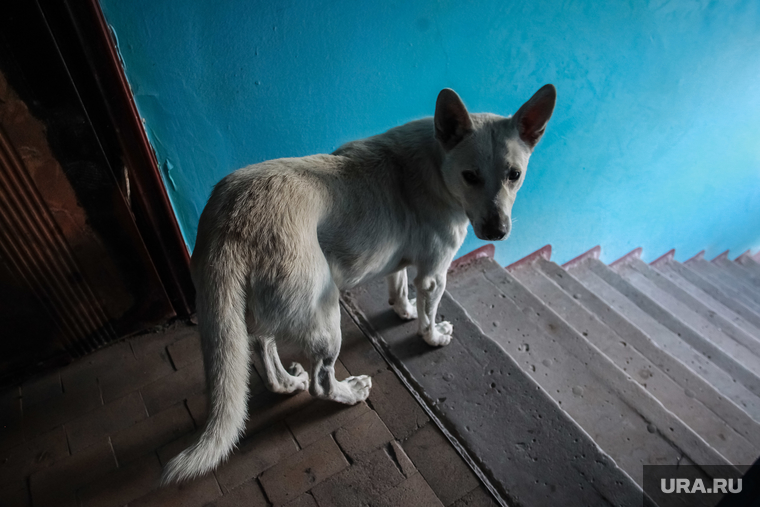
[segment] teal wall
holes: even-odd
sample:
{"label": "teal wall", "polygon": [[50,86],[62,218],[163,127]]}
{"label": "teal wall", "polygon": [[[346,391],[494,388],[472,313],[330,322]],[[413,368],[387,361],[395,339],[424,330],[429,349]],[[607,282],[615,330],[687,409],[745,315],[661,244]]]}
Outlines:
{"label": "teal wall", "polygon": [[[705,248],[708,258],[731,248],[732,258],[748,248],[760,248],[760,2],[670,0],[643,2],[554,1],[506,2],[502,0],[410,2],[198,0],[100,0],[107,20],[114,30],[130,83],[188,246],[193,247],[199,215],[215,182],[236,168],[267,159],[330,152],[346,141],[378,133],[416,118],[432,115],[438,90],[447,86],[458,91],[471,111],[511,114],[543,84],[554,83],[559,91],[558,104],[545,137],[538,146],[513,211],[514,227],[508,242],[497,244],[497,260],[506,265],[550,242],[554,248],[553,260],[563,262],[600,243],[604,261],[611,261],[640,245],[648,261],[674,247],[680,261]],[[483,244],[470,233],[461,254]]]}

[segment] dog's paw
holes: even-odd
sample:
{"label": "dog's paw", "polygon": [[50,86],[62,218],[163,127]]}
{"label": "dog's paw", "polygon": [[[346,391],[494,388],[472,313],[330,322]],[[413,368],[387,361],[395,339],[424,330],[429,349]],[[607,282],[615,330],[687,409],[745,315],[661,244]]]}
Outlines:
{"label": "dog's paw", "polygon": [[435,326],[436,331],[437,331],[442,334],[446,335],[451,336],[453,332],[453,327],[451,323],[447,321],[442,321],[444,322],[437,323]]}
{"label": "dog's paw", "polygon": [[307,390],[309,386],[309,376],[301,364],[293,361],[287,370],[291,376],[290,381],[293,383],[288,387],[293,389],[289,392]]}
{"label": "dog's paw", "polygon": [[416,299],[409,300],[405,299],[402,301],[398,301],[393,304],[393,309],[398,316],[402,319],[407,320],[412,320],[417,319],[418,315],[416,305]]}
{"label": "dog's paw", "polygon": [[348,377],[344,380],[337,383],[339,387],[334,394],[334,400],[343,403],[352,405],[365,400],[369,395],[372,384],[371,378],[366,375]]}
{"label": "dog's paw", "polygon": [[368,397],[372,384],[371,377],[367,375],[357,376],[349,377],[343,381],[347,383],[356,395],[356,403],[363,401]]}
{"label": "dog's paw", "polygon": [[453,330],[453,326],[449,322],[445,321],[436,324],[427,330],[422,336],[425,342],[432,346],[438,346],[438,347],[447,345],[451,342]]}

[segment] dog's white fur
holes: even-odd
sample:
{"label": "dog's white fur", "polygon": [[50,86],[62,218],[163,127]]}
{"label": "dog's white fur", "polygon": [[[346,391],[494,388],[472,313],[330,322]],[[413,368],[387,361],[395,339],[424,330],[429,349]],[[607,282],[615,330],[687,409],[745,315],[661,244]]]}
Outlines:
{"label": "dog's white fur", "polygon": [[[465,237],[468,221],[480,239],[504,239],[511,229],[511,209],[524,177],[529,157],[554,109],[556,89],[546,84],[512,117],[469,113],[456,93],[446,88],[439,94],[434,118],[420,119],[373,137],[345,144],[332,154],[268,161],[238,170],[217,184],[202,214],[190,269],[197,289],[198,322],[211,404],[207,424],[199,440],[168,463],[164,475],[164,482],[184,480],[209,472],[230,454],[245,427],[249,375],[249,340],[257,345],[266,369],[267,385],[273,392],[290,393],[308,388],[314,396],[352,405],[367,398],[372,383],[368,376],[351,377],[340,382],[335,379],[334,367],[341,345],[339,291],[382,276],[387,276],[391,306],[402,319],[419,318],[419,333],[430,346],[446,346],[453,336],[451,323],[435,323],[436,310],[445,287],[447,268]],[[287,338],[300,344],[311,362],[311,378],[297,362],[286,371],[280,361],[274,341]],[[416,266],[417,301],[409,300],[406,266]]]}

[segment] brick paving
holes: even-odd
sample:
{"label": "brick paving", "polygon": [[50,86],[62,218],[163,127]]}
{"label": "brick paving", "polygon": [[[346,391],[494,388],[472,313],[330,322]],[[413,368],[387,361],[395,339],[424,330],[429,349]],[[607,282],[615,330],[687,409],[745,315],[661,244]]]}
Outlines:
{"label": "brick paving", "polygon": [[[162,466],[191,442],[208,414],[197,327],[179,322],[159,331],[122,341],[61,369],[0,392],[0,507],[108,506],[301,506],[306,507],[359,506],[424,506],[481,507],[498,505],[349,317],[342,314],[344,344],[336,369],[338,378],[366,373],[373,376],[373,387],[368,401],[350,407],[314,399],[306,392],[284,397],[265,390],[261,365],[254,357],[246,434],[232,456],[213,473],[181,485],[158,487]],[[282,362],[302,359],[286,350]]]}

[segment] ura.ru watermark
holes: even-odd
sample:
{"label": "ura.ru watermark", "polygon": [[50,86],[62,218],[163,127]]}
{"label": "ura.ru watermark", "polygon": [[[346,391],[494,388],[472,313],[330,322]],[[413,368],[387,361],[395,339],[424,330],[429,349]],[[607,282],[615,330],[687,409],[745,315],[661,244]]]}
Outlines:
{"label": "ura.ru watermark", "polygon": [[742,478],[727,478],[712,478],[712,481],[699,478],[692,480],[685,478],[661,478],[660,483],[660,489],[662,493],[670,494],[673,493],[679,494],[684,493],[701,493],[705,494],[720,493],[724,494],[731,493],[740,493],[742,490]]}
{"label": "ura.ru watermark", "polygon": [[660,507],[712,507],[724,501],[729,502],[731,506],[759,506],[760,501],[755,501],[756,496],[760,500],[757,477],[749,473],[750,465],[690,465],[644,465],[643,470],[643,483],[644,505],[656,505]]}

